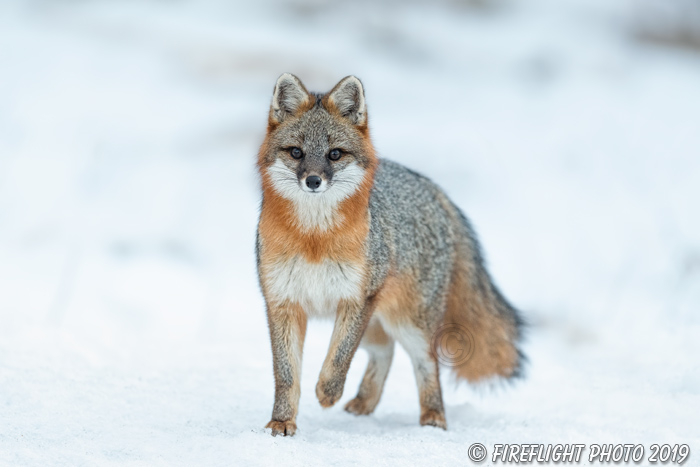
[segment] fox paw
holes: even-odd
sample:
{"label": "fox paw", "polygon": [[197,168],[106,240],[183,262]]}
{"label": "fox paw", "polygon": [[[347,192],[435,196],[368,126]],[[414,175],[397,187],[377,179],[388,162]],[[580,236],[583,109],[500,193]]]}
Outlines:
{"label": "fox paw", "polygon": [[270,428],[272,436],[276,436],[280,434],[284,436],[293,436],[295,433],[297,428],[294,421],[278,421],[272,420],[267,424],[265,428]]}
{"label": "fox paw", "polygon": [[316,395],[322,407],[327,408],[332,406],[341,398],[343,390],[343,386],[332,381],[325,382],[320,379],[316,387]]}
{"label": "fox paw", "polygon": [[365,399],[363,399],[358,396],[350,401],[345,405],[345,410],[350,413],[357,415],[370,415],[374,410],[377,404],[372,404]]}
{"label": "fox paw", "polygon": [[443,412],[439,412],[435,410],[427,410],[421,414],[420,421],[420,425],[425,426],[432,426],[440,428],[446,431],[447,427],[445,417]]}

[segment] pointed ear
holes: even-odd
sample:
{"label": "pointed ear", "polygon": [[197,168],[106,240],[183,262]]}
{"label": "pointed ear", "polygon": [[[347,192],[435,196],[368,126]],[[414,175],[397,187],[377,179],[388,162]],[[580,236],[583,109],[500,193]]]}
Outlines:
{"label": "pointed ear", "polygon": [[352,75],[344,78],[329,92],[327,99],[328,103],[343,117],[348,118],[354,125],[364,125],[367,121],[367,116],[364,92],[363,86],[359,79]]}
{"label": "pointed ear", "polygon": [[278,79],[274,90],[270,113],[270,119],[275,123],[280,123],[290,116],[295,114],[302,108],[311,102],[311,97],[299,78],[289,73],[284,73]]}

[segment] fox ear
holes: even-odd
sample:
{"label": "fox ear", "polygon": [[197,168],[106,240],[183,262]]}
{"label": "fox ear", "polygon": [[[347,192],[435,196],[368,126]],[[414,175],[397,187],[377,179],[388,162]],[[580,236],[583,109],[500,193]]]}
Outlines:
{"label": "fox ear", "polygon": [[347,118],[356,125],[364,125],[367,121],[367,116],[364,92],[363,86],[359,79],[352,75],[344,78],[332,89],[328,95],[328,103],[337,110],[341,116]]}
{"label": "fox ear", "polygon": [[292,74],[288,73],[284,73],[278,79],[274,90],[270,114],[270,119],[276,123],[280,123],[290,116],[296,114],[299,110],[310,102],[310,95],[300,80]]}

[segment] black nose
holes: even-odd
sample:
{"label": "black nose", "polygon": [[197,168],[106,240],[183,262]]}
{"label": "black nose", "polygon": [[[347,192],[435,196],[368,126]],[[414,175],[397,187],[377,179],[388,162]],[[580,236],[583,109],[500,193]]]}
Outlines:
{"label": "black nose", "polygon": [[308,187],[315,190],[315,189],[319,188],[322,182],[322,181],[321,177],[314,175],[313,175],[306,178],[306,183],[307,187]]}

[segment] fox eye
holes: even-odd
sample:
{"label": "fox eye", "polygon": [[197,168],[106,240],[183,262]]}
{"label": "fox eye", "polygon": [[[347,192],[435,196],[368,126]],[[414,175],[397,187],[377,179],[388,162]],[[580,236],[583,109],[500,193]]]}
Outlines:
{"label": "fox eye", "polygon": [[296,147],[292,147],[290,151],[290,155],[295,159],[299,159],[303,157],[303,153],[300,148]]}
{"label": "fox eye", "polygon": [[341,150],[336,148],[337,149],[332,149],[329,154],[328,157],[330,160],[335,161],[339,160],[342,154]]}

